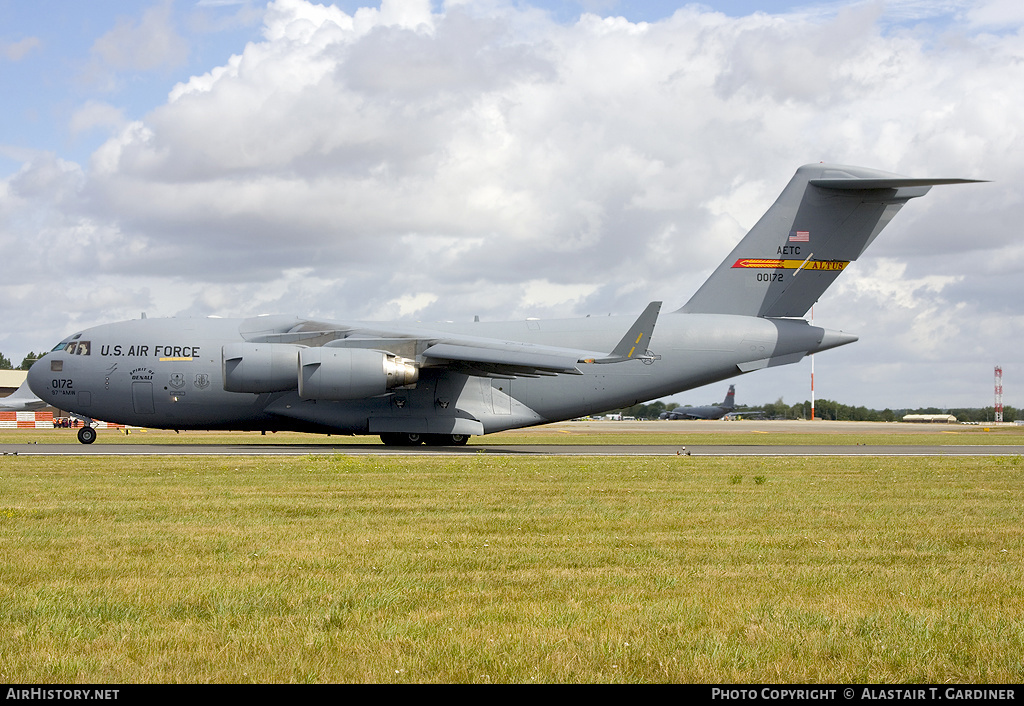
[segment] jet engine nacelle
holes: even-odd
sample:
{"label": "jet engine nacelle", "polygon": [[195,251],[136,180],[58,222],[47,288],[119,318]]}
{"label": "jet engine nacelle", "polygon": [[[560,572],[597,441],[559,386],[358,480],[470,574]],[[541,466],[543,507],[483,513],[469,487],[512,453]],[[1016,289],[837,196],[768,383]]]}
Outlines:
{"label": "jet engine nacelle", "polygon": [[380,395],[393,388],[414,383],[418,378],[419,372],[412,361],[377,350],[350,348],[315,347],[302,349],[299,354],[298,395],[304,399],[327,400],[343,400],[358,399]]}
{"label": "jet engine nacelle", "polygon": [[222,347],[222,368],[223,386],[226,391],[248,393],[263,393],[295,390],[298,384],[296,373],[298,354],[305,347],[291,344],[236,342]]}

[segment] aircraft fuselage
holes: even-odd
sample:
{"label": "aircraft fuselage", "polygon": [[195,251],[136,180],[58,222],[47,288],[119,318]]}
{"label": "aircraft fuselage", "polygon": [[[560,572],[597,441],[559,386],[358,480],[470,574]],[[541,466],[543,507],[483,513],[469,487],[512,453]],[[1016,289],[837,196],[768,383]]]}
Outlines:
{"label": "aircraft fuselage", "polygon": [[[767,367],[795,363],[807,355],[852,342],[857,337],[812,326],[802,318],[852,260],[856,260],[907,201],[925,195],[932,186],[972,182],[965,179],[910,178],[860,167],[811,163],[800,167],[772,206],[680,310],[661,316],[661,302],[651,302],[635,321],[611,316],[566,320],[422,325],[328,322],[278,316],[243,319],[144,319],[94,327],[67,338],[29,370],[28,387],[42,400],[83,417],[131,425],[178,429],[299,430],[344,434],[379,434],[386,443],[464,443],[469,436],[594,414],[669,395]],[[21,409],[39,402],[24,392],[13,404]],[[96,437],[89,426],[78,437],[87,444]]]}
{"label": "aircraft fuselage", "polygon": [[[577,417],[627,406],[772,365],[794,362],[807,354],[857,340],[853,336],[808,325],[805,321],[728,315],[670,314],[661,317],[650,345],[655,361],[629,360],[610,364],[580,363],[580,375],[492,376],[424,365],[416,383],[375,396],[349,400],[302,399],[296,390],[256,393],[226,391],[222,350],[228,344],[283,334],[302,320],[284,317],[260,317],[252,319],[139,319],[89,328],[37,362],[29,372],[29,386],[35,394],[55,407],[89,418],[129,425],[176,429],[299,430],[343,434],[375,434],[390,431],[486,433]],[[624,317],[590,317],[585,319],[403,326],[400,333],[410,341],[443,339],[446,335],[483,337],[541,345],[601,351],[610,349],[631,323]],[[337,328],[386,334],[395,324],[342,324]]]}

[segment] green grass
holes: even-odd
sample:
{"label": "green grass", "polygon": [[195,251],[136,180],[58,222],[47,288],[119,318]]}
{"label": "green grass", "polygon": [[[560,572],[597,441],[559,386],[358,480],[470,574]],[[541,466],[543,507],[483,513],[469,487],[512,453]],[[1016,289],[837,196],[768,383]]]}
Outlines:
{"label": "green grass", "polygon": [[[795,432],[781,426],[778,431],[763,431],[737,423],[738,431],[722,431],[718,428],[702,427],[702,422],[677,423],[668,421],[660,431],[658,423],[653,423],[638,431],[619,431],[614,422],[607,422],[608,430],[601,430],[565,423],[472,437],[469,444],[482,446],[497,445],[779,445],[1024,445],[1024,426],[963,426],[954,429],[900,424],[866,424],[862,427],[830,427],[828,422],[808,423],[808,431]],[[101,429],[96,444],[317,444],[327,446],[351,444],[381,444],[378,436],[331,436],[288,432],[261,434],[257,432],[176,432],[163,430],[134,430],[129,434],[113,429]],[[41,430],[0,430],[0,443],[78,444],[74,429]]]}
{"label": "green grass", "polygon": [[743,422],[726,425],[737,430],[723,431],[723,425],[695,421],[691,422],[650,423],[635,431],[618,431],[614,421],[576,428],[573,423],[541,426],[472,438],[471,444],[531,444],[680,445],[882,445],[1024,445],[1024,426],[988,426],[932,427],[924,425],[871,423],[834,426],[828,422],[806,422],[806,431],[793,431],[793,426],[781,423],[776,431],[769,423],[760,424],[758,429]]}
{"label": "green grass", "polygon": [[84,682],[900,682],[1019,682],[1024,672],[1024,464],[1020,457],[814,458],[670,458],[362,457],[324,455],[298,458],[0,458],[0,679],[9,683]]}

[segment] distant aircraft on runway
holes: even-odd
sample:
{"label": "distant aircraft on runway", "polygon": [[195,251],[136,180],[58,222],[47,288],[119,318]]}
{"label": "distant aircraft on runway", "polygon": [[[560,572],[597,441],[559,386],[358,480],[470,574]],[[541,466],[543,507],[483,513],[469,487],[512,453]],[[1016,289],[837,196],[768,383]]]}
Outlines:
{"label": "distant aircraft on runway", "polygon": [[[37,398],[86,420],[78,440],[91,444],[97,436],[91,420],[169,429],[292,430],[332,434],[377,435],[387,444],[464,445],[470,436],[569,419],[630,406],[761,369],[798,362],[806,356],[857,341],[854,335],[813,326],[802,317],[852,260],[856,260],[903,205],[935,185],[968,183],[962,179],[914,179],[858,167],[812,164],[800,168],[773,205],[684,306],[661,317],[661,302],[651,302],[639,316],[483,323],[391,324],[275,316],[240,319],[143,319],[97,326],[68,335],[30,369],[27,383]],[[27,410],[36,403],[21,393],[12,404]]]}
{"label": "distant aircraft on runway", "polygon": [[[723,402],[717,405],[690,407],[678,407],[670,411],[663,412],[659,415],[660,419],[678,420],[685,419],[695,419],[716,420],[734,413],[735,407],[735,385],[730,385],[726,396]],[[749,410],[752,415],[760,410]]]}

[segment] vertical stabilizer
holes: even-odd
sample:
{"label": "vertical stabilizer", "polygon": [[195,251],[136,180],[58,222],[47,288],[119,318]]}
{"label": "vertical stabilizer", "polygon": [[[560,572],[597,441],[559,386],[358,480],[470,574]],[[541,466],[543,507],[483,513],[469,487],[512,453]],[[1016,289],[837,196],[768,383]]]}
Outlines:
{"label": "vertical stabilizer", "polygon": [[865,168],[820,164],[800,167],[779,198],[679,312],[726,314],[771,317],[802,317],[852,260],[856,260],[898,211],[909,199],[925,195],[933,185],[973,182],[965,179],[913,179]]}
{"label": "vertical stabilizer", "polygon": [[734,385],[730,385],[725,399],[720,406],[725,409],[732,411],[735,407],[735,389]]}

